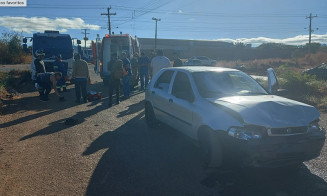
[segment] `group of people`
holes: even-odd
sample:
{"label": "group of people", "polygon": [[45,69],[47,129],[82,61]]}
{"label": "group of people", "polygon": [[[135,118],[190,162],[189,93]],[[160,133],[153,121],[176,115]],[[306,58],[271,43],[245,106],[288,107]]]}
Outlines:
{"label": "group of people", "polygon": [[158,50],[157,55],[151,59],[142,51],[140,58],[137,53],[133,54],[131,60],[128,59],[126,53],[123,52],[121,55],[121,59],[118,58],[117,53],[111,54],[111,60],[108,65],[110,73],[109,88],[109,107],[112,106],[112,97],[115,90],[116,96],[116,104],[119,104],[120,90],[121,79],[122,80],[122,84],[124,99],[128,99],[130,95],[131,90],[134,90],[135,86],[137,86],[140,80],[141,85],[140,87],[140,91],[144,91],[147,86],[149,81],[149,77],[153,78],[152,77],[162,69],[165,68],[172,67],[170,60],[164,56],[162,50]]}
{"label": "group of people", "polygon": [[[136,53],[132,55],[131,61],[123,51],[119,59],[117,53],[111,54],[111,60],[108,65],[110,74],[109,87],[109,106],[112,106],[113,93],[116,92],[116,104],[119,104],[120,98],[120,87],[122,83],[123,99],[127,99],[130,97],[130,93],[138,84],[140,81],[140,91],[144,91],[149,83],[149,79],[155,76],[160,70],[164,68],[181,66],[182,64],[181,60],[176,55],[172,66],[169,59],[163,55],[163,50],[158,50],[156,55],[151,60],[143,51],[140,56]],[[35,81],[40,93],[40,101],[48,101],[48,96],[52,88],[54,89],[56,95],[61,99],[64,99],[60,92],[68,92],[66,85],[66,81],[68,80],[67,71],[67,67],[62,61],[62,57],[59,53],[58,55],[53,63],[53,68],[54,72],[46,72],[45,66],[43,60],[45,53],[42,51],[36,51],[36,58],[34,62],[36,72]],[[87,62],[81,59],[80,54],[75,54],[72,73],[72,80],[75,85],[76,103],[80,103],[82,98],[83,103],[87,103],[87,92],[86,87],[89,82],[90,84],[90,77]]]}
{"label": "group of people", "polygon": [[[45,65],[43,60],[46,54],[41,50],[35,51],[36,59],[34,60],[35,72],[34,78],[36,86],[39,92],[40,101],[45,102],[49,100],[48,96],[52,88],[54,89],[55,93],[61,101],[65,98],[59,93],[64,92],[68,92],[68,89],[66,87],[66,81],[68,80],[67,71],[67,66],[62,62],[62,58],[61,54],[56,55],[56,60],[52,63],[53,72],[47,72]],[[86,61],[82,60],[80,54],[75,54],[74,59],[75,57],[74,65],[73,63],[72,78],[75,85],[76,103],[80,103],[82,95],[83,103],[87,102],[87,94],[86,87],[88,82],[90,82],[90,78],[87,63]]]}

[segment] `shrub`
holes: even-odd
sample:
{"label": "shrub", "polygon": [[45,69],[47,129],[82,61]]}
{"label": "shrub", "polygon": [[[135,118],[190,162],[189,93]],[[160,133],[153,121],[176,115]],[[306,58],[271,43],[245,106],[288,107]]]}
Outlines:
{"label": "shrub", "polygon": [[315,77],[305,74],[295,73],[297,72],[289,72],[291,71],[284,73],[279,76],[285,80],[281,80],[280,85],[281,88],[284,88],[286,89],[291,93],[289,94],[297,96],[302,95],[306,95],[315,94],[318,92],[319,92],[316,88],[312,88],[313,86],[309,83],[315,80]]}
{"label": "shrub", "polygon": [[22,48],[21,35],[17,33],[13,32],[11,33],[3,33],[1,38],[0,39],[0,64],[16,64],[23,63],[26,55],[23,51]]}

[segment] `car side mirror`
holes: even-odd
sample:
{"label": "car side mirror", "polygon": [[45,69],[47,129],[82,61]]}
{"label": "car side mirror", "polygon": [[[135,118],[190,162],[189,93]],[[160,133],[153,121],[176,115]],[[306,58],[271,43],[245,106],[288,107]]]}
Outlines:
{"label": "car side mirror", "polygon": [[277,90],[278,92],[279,86],[278,81],[275,73],[273,69],[271,68],[270,67],[267,71],[268,81],[268,92],[272,94],[276,94]]}

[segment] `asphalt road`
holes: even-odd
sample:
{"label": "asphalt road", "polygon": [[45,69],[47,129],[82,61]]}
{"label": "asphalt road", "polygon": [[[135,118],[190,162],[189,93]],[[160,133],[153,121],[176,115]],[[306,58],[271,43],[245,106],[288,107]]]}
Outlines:
{"label": "asphalt road", "polygon": [[[87,88],[103,93],[103,100],[78,105],[74,104],[74,93],[73,86],[69,87],[71,91],[65,94],[66,102],[59,102],[52,93],[48,103],[39,102],[35,92],[23,93],[21,99],[10,102],[0,119],[0,195],[132,195],[261,195],[284,196],[297,195],[327,196],[327,171],[326,167],[327,159],[326,146],[321,156],[314,160],[304,164],[298,172],[294,173],[286,171],[250,169],[238,169],[224,171],[208,170],[203,167],[203,158],[200,150],[190,140],[166,126],[162,126],[156,130],[151,129],[146,126],[144,118],[144,93],[136,91],[130,99],[108,109],[107,88],[103,86],[99,77],[92,74],[92,84]],[[64,121],[68,118],[73,118],[78,120],[76,125],[65,125]],[[326,126],[327,118],[323,112],[321,123]],[[91,66],[89,72],[94,73]]]}

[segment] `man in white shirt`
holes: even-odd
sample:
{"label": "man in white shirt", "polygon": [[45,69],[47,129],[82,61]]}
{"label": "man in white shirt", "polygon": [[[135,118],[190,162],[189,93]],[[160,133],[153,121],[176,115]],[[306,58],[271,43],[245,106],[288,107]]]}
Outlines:
{"label": "man in white shirt", "polygon": [[161,69],[166,68],[172,67],[172,66],[169,59],[167,57],[163,56],[163,52],[162,50],[158,50],[157,52],[157,56],[152,59],[151,64],[151,66],[150,64],[152,70],[151,74],[151,78],[153,78]]}

